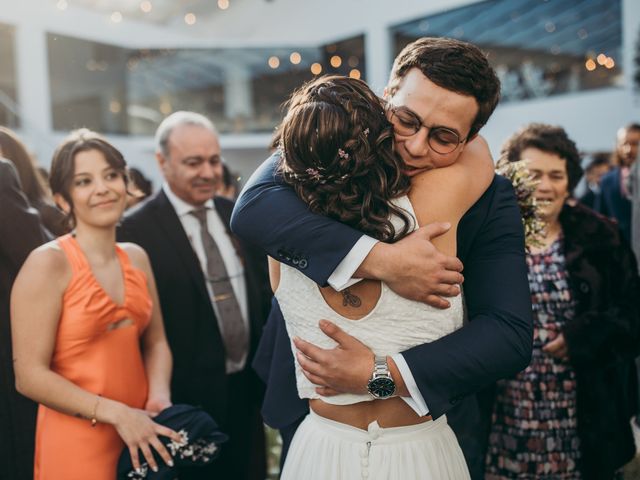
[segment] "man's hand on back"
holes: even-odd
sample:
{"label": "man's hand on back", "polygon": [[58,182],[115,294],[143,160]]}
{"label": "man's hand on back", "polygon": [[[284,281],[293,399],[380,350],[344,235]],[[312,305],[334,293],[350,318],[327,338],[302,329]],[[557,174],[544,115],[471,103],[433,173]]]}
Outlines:
{"label": "man's hand on back", "polygon": [[402,297],[426,303],[437,308],[447,308],[451,305],[444,297],[454,297],[460,293],[459,285],[465,280],[461,273],[463,266],[461,261],[455,257],[445,255],[438,251],[430,240],[447,232],[450,228],[449,223],[434,223],[422,227],[401,240],[393,244],[378,242],[355,273],[359,277],[377,279],[383,281],[395,292]]}

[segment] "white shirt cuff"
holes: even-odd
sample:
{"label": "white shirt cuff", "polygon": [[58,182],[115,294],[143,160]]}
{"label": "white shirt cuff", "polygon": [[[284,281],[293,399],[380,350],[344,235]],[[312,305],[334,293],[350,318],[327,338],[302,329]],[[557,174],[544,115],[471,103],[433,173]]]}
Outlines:
{"label": "white shirt cuff", "polygon": [[364,234],[356,243],[349,252],[338,265],[329,278],[328,283],[335,291],[340,291],[362,280],[358,278],[352,278],[354,273],[360,266],[368,254],[378,241],[375,239]]}
{"label": "white shirt cuff", "polygon": [[423,397],[417,386],[414,378],[402,354],[399,353],[391,356],[394,361],[409,392],[410,397],[400,397],[420,416],[425,416],[429,414],[429,410]]}

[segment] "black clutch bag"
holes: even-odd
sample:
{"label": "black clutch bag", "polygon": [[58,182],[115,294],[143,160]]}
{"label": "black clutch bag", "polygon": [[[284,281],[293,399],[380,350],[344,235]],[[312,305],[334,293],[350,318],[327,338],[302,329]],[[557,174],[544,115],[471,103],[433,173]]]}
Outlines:
{"label": "black clutch bag", "polygon": [[[189,468],[207,465],[214,461],[220,450],[220,445],[228,440],[228,436],[220,431],[215,421],[205,412],[200,408],[187,405],[174,405],[159,413],[153,420],[179,433],[182,437],[182,442],[177,442],[165,437],[158,437],[173,457],[174,467],[168,466],[152,447],[152,449],[158,468],[158,472],[153,472],[146,462],[142,463],[139,471],[134,471],[128,448],[124,448],[119,459],[117,471],[117,480],[172,480],[179,479],[181,468],[188,467]],[[142,455],[141,461],[145,459]]]}

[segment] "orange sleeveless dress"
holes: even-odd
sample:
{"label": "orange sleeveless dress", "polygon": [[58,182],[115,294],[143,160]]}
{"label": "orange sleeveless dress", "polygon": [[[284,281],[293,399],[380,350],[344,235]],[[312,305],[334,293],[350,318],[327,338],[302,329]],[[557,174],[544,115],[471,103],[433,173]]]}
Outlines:
{"label": "orange sleeveless dress", "polygon": [[[106,293],[95,278],[79,245],[73,236],[65,235],[57,240],[72,268],[72,277],[63,297],[62,309],[51,364],[51,369],[85,390],[126,404],[135,408],[144,408],[148,391],[148,386],[140,346],[140,337],[150,321],[152,306],[144,272],[132,266],[126,253],[116,245],[116,250],[124,277],[125,297],[123,305],[116,304]],[[118,457],[125,445],[112,425],[99,423],[93,428],[90,421],[64,414],[40,405],[37,420],[34,474],[35,480],[115,480]],[[110,330],[110,324],[129,318],[134,324]]]}

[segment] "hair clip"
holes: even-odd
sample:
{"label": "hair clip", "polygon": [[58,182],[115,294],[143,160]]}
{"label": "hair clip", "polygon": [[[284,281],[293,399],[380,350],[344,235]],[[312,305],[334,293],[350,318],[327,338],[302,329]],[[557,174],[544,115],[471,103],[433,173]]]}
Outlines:
{"label": "hair clip", "polygon": [[349,158],[349,154],[344,151],[344,150],[340,148],[338,151],[338,155],[341,159],[346,160],[350,159]]}
{"label": "hair clip", "polygon": [[368,136],[370,132],[369,128],[366,128],[363,132],[364,136],[367,137],[368,137]]}

